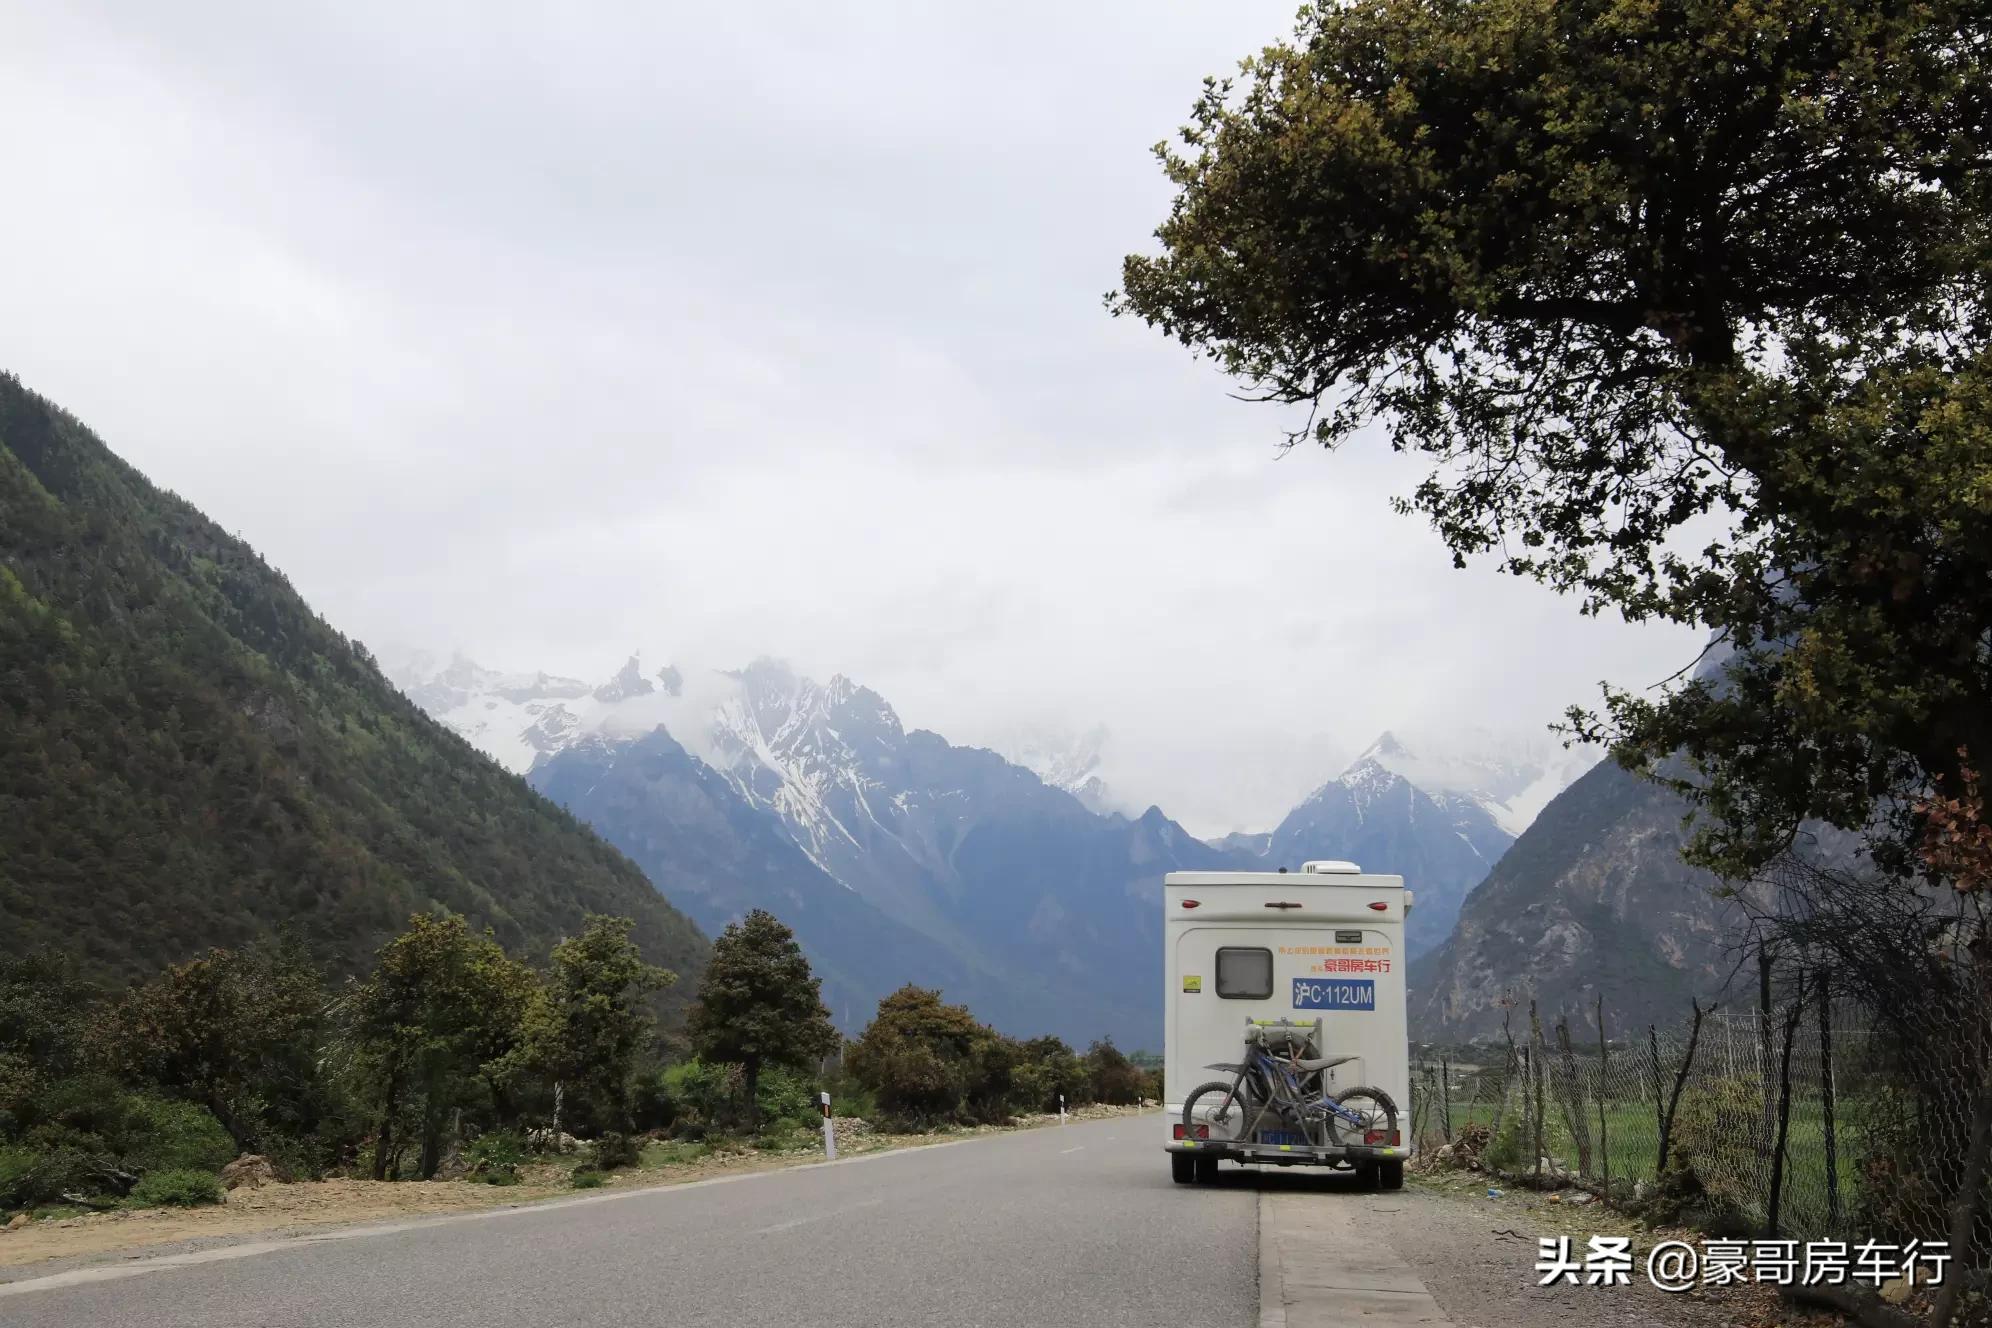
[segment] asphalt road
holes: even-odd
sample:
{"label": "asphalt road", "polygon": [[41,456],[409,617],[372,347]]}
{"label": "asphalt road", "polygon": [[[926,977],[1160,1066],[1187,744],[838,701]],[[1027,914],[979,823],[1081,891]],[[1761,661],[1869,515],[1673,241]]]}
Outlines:
{"label": "asphalt road", "polygon": [[1159,1116],[1048,1128],[745,1178],[450,1219],[328,1240],[299,1239],[249,1255],[175,1266],[124,1264],[114,1280],[0,1289],[0,1325],[12,1328],[688,1328],[695,1326],[794,1325],[798,1328],[989,1328],[1110,1325],[1227,1328],[1257,1323],[1257,1190],[1252,1185],[1175,1186],[1159,1143]]}

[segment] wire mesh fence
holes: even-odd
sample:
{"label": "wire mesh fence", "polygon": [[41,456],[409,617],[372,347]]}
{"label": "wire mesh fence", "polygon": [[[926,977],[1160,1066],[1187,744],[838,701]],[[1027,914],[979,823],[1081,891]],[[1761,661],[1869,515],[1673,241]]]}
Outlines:
{"label": "wire mesh fence", "polygon": [[[1673,1202],[1683,1219],[1709,1228],[1811,1239],[1943,1240],[1948,1232],[1972,1131],[1974,1073],[1954,1065],[1906,1063],[1896,1040],[1869,1032],[1856,1011],[1825,1000],[1801,1000],[1767,1005],[1744,1015],[1695,1011],[1678,1024],[1601,1037],[1596,1024],[1536,1020],[1496,1041],[1429,1055],[1414,1062],[1411,1126],[1418,1148],[1428,1156],[1447,1146],[1510,1178],[1578,1184],[1621,1202]],[[1966,1030],[1959,1030],[1954,1056],[1973,1065],[1991,1064]],[[1985,1269],[1987,1240],[1977,1239],[1968,1266]]]}

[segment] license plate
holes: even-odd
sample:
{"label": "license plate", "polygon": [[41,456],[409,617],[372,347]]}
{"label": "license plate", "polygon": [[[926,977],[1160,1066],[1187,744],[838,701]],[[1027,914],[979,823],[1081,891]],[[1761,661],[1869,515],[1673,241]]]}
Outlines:
{"label": "license plate", "polygon": [[1305,1143],[1305,1137],[1296,1132],[1286,1131],[1262,1131],[1260,1135],[1261,1142],[1268,1145],[1300,1145]]}
{"label": "license plate", "polygon": [[1293,982],[1293,1007],[1297,1010],[1335,1010],[1374,1011],[1376,1007],[1375,984],[1373,980],[1340,980],[1295,978]]}

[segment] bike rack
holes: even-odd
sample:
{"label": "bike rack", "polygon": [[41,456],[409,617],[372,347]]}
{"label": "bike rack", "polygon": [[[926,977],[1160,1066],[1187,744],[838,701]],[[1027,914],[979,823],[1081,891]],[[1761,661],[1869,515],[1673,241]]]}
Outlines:
{"label": "bike rack", "polygon": [[[1273,1144],[1261,1142],[1258,1137],[1268,1113],[1276,1104],[1270,1100],[1261,1104],[1252,1122],[1236,1140],[1177,1140],[1166,1145],[1167,1151],[1280,1165],[1313,1165],[1393,1160],[1410,1156],[1407,1148],[1388,1146],[1342,1145],[1325,1143]],[[1246,1019],[1248,1028],[1267,1029],[1310,1030],[1304,1044],[1311,1058],[1320,1058],[1324,1024],[1320,1017],[1307,1025],[1284,1019]]]}

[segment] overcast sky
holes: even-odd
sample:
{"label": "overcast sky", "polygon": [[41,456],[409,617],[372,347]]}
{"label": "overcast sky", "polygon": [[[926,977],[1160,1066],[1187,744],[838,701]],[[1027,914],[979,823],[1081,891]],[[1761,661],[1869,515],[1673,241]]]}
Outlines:
{"label": "overcast sky", "polygon": [[1280,416],[1229,398],[1225,381],[1154,331],[1102,311],[1123,253],[1148,246],[1169,194],[1148,149],[1182,122],[1202,79],[1290,29],[1292,2],[651,5],[64,3],[0,0],[0,365],[84,418],[117,451],[257,546],[336,626],[365,641],[462,650],[487,665],[605,677],[635,647],[697,668],[777,654],[819,678],[841,671],[881,691],[908,721],[968,742],[1025,726],[1110,728],[1120,792],[1207,831],[1265,825],[1383,727],[1429,731],[1470,724],[1535,732],[1599,683],[1656,683],[1693,655],[1691,634],[1579,619],[1573,603],[1481,568],[1459,573],[1426,525],[1388,510],[1420,473],[1379,446],[1279,455]]}

